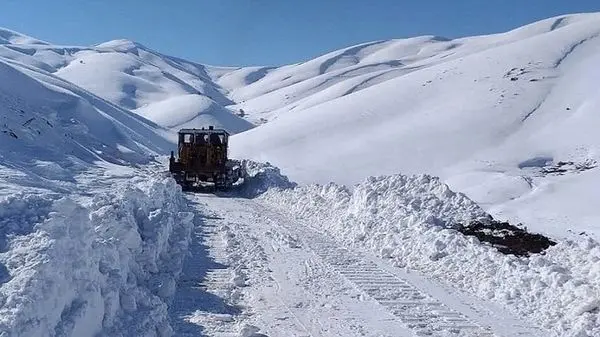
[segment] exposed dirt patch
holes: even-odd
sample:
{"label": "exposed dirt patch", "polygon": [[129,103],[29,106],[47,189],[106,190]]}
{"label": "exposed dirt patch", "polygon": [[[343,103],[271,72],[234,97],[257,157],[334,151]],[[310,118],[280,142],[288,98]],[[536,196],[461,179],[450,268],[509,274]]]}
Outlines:
{"label": "exposed dirt patch", "polygon": [[541,253],[546,249],[557,243],[540,234],[530,233],[525,229],[512,225],[507,222],[501,222],[492,219],[488,221],[473,221],[466,225],[459,223],[458,231],[465,235],[474,236],[483,242],[487,242],[504,254],[510,254],[518,256],[527,256],[537,253]]}

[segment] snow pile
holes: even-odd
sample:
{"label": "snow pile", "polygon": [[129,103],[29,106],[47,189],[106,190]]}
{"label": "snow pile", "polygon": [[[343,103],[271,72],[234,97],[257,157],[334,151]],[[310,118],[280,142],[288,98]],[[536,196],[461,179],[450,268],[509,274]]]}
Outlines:
{"label": "snow pile", "polygon": [[573,241],[564,241],[548,249],[545,255],[537,255],[527,258],[505,255],[472,237],[464,236],[452,228],[456,223],[489,217],[481,208],[462,194],[453,192],[437,178],[424,175],[410,177],[396,175],[369,178],[351,189],[334,184],[306,186],[283,190],[271,190],[260,196],[261,200],[281,210],[305,219],[308,224],[347,244],[369,248],[381,256],[392,259],[397,265],[415,270],[472,293],[484,299],[498,302],[535,321],[558,336],[600,336],[600,244],[586,236]]}
{"label": "snow pile", "polygon": [[175,288],[175,280],[181,272],[183,258],[190,238],[193,215],[185,211],[186,206],[180,190],[171,179],[146,178],[127,186],[115,188],[114,191],[98,195],[84,206],[67,197],[54,196],[18,195],[0,200],[1,227],[0,240],[0,330],[2,336],[168,336],[172,333],[167,316],[167,303]]}
{"label": "snow pile", "polygon": [[281,174],[280,169],[268,163],[262,163],[249,160],[244,160],[240,161],[241,168],[245,173],[243,185],[240,192],[244,197],[253,198],[259,196],[271,188],[276,189],[285,189],[294,187],[297,185],[290,181],[285,175]]}

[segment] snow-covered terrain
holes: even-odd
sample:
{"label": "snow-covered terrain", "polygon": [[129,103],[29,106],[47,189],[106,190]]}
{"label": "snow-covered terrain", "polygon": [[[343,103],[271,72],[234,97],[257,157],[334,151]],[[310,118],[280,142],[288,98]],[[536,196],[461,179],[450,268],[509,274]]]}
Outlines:
{"label": "snow-covered terrain", "polygon": [[259,199],[303,222],[311,228],[348,245],[367,249],[386,259],[391,259],[396,266],[419,272],[448,285],[503,305],[559,336],[600,336],[600,318],[598,311],[600,288],[600,243],[586,236],[563,241],[547,250],[546,254],[527,258],[505,255],[473,238],[467,237],[453,229],[453,225],[488,216],[479,206],[462,194],[455,193],[437,179],[426,175],[408,177],[398,175],[369,178],[355,186],[353,190],[335,184],[307,186],[279,191],[269,191]]}
{"label": "snow-covered terrain", "polygon": [[[96,182],[81,180],[77,182],[81,189],[95,195],[91,198],[76,192],[71,194],[21,192],[0,199],[0,336],[136,336],[143,335],[170,336],[172,332],[167,311],[167,303],[174,293],[176,280],[179,276],[190,236],[193,214],[185,211],[187,207],[179,188],[172,180],[131,176],[121,179],[105,177]],[[103,184],[111,191],[103,191],[97,188],[104,178],[111,182]]]}
{"label": "snow-covered terrain", "polygon": [[[596,131],[600,106],[600,13],[551,18],[502,34],[454,39],[432,36],[364,43],[289,66],[234,68],[210,66],[167,56],[130,40],[116,40],[89,47],[55,45],[6,29],[0,31],[0,336],[387,336],[546,336],[595,337],[600,335],[600,215],[595,206],[600,197],[599,138]],[[185,195],[165,173],[165,154],[174,149],[174,130],[211,124],[231,131],[234,156],[272,162],[299,184],[290,182],[276,167],[243,160],[249,175],[242,189],[222,196]],[[514,256],[459,232],[456,225],[489,218],[488,212],[498,219],[522,222],[531,230],[549,235],[557,243],[542,254]],[[328,181],[358,185],[345,187]]]}
{"label": "snow-covered terrain", "polygon": [[127,110],[118,107],[105,100],[45,71],[10,60],[0,59],[0,75],[3,79],[0,84],[0,174],[5,180],[21,187],[25,186],[46,188],[73,180],[73,175],[100,162],[105,163],[132,165],[148,164],[156,153],[165,153],[171,149],[172,145],[167,139],[167,130]]}
{"label": "snow-covered terrain", "polygon": [[130,110],[150,119],[164,127],[176,130],[182,127],[200,127],[210,122],[217,127],[223,127],[234,133],[244,131],[252,127],[251,123],[237,116],[223,106],[233,103],[206,73],[206,66],[160,54],[135,42],[124,40],[116,40],[90,47],[60,46],[38,42],[34,39],[6,30],[0,30],[0,34],[7,37],[0,46],[0,59],[13,61],[53,75],[68,81],[124,109]]}
{"label": "snow-covered terrain", "polygon": [[166,306],[174,291],[191,233],[193,213],[189,213],[180,189],[171,178],[148,177],[150,171],[138,168],[154,163],[156,154],[166,153],[173,148],[168,130],[104,99],[44,69],[43,65],[19,60],[17,56],[26,54],[29,47],[53,49],[48,45],[13,32],[2,31],[2,55],[15,51],[14,57],[0,57],[0,211],[0,336],[95,336],[172,335]]}
{"label": "snow-covered terrain", "polygon": [[[294,213],[302,207],[289,207],[295,196],[305,205],[304,210],[317,209],[321,206],[330,207],[324,216],[337,212],[336,203],[344,203],[343,198],[320,198],[304,187],[291,189],[292,185],[272,167],[247,163],[251,175],[246,188],[255,191],[270,187],[264,196],[253,200],[235,195],[217,196],[190,195],[190,201],[201,215],[201,224],[196,227],[182,278],[178,285],[172,308],[175,335],[194,336],[201,334],[212,336],[375,336],[542,336],[542,330],[533,323],[520,320],[500,307],[486,303],[461,291],[402,268],[397,268],[365,251],[345,246],[309,223],[318,223],[322,219],[308,219],[309,212]],[[479,217],[484,213],[466,197],[452,193],[437,180],[431,178],[430,185],[414,189],[420,178],[402,180],[389,189],[397,193],[407,190],[414,192],[405,198],[413,204],[418,203],[418,198],[431,199],[432,194],[438,195],[437,204],[423,202],[420,208],[405,209],[407,216],[410,212],[416,218],[427,218],[428,214],[447,214],[436,220]],[[473,241],[464,243],[468,249],[485,251],[489,249]],[[404,230],[403,225],[398,223],[397,230]],[[450,275],[462,275],[460,270]],[[301,221],[297,215],[307,216]],[[332,225],[338,222],[328,218]],[[387,209],[378,205],[383,212]]]}
{"label": "snow-covered terrain", "polygon": [[[542,21],[503,34],[447,40],[435,36],[365,44],[332,53],[302,64],[241,74],[258,80],[232,91],[232,96],[246,112],[263,113],[272,121],[232,138],[234,155],[274,163],[296,181],[356,183],[368,175],[391,174],[430,174],[441,177],[454,189],[466,193],[497,216],[524,223],[542,232],[563,236],[572,228],[598,234],[600,219],[594,202],[599,199],[600,170],[594,168],[599,160],[600,139],[595,129],[598,124],[600,70],[600,14],[588,14],[559,17]],[[234,86],[239,82],[231,79],[236,73],[219,77],[218,84]],[[564,173],[555,171],[561,162],[570,163]],[[377,71],[357,76],[347,75],[372,70],[375,63]]]}

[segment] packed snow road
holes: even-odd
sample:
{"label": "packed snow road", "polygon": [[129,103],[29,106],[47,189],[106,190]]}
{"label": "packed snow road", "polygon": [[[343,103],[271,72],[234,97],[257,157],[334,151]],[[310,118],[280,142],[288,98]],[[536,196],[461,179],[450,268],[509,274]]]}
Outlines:
{"label": "packed snow road", "polygon": [[178,282],[170,313],[175,336],[443,336],[540,336],[541,332],[491,304],[482,302],[466,294],[444,287],[413,272],[395,267],[365,252],[342,246],[320,232],[309,224],[269,207],[257,200],[221,196],[188,194],[188,200],[198,210],[189,255],[184,263],[183,274]]}

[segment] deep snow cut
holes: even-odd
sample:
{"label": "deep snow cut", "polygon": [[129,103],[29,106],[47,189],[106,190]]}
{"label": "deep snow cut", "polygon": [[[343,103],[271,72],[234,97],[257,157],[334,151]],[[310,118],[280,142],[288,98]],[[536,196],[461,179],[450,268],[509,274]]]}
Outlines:
{"label": "deep snow cut", "polygon": [[495,301],[536,322],[557,336],[594,336],[600,334],[597,295],[600,291],[599,275],[600,271],[600,243],[584,235],[574,240],[565,240],[547,249],[543,255],[535,254],[528,258],[502,254],[495,248],[471,236],[465,236],[455,229],[455,224],[478,220],[487,221],[490,217],[483,209],[464,195],[451,190],[437,178],[425,175],[413,176],[394,175],[369,178],[351,188],[334,184],[302,186],[290,189],[272,189],[258,199],[298,219],[302,218],[307,225],[345,244],[370,249],[384,258],[391,259],[398,266],[417,271],[451,286],[463,289],[483,299]]}
{"label": "deep snow cut", "polygon": [[1,226],[0,257],[0,336],[170,336],[172,333],[166,307],[175,290],[175,280],[179,277],[190,236],[193,214],[185,211],[187,207],[179,188],[171,179],[152,178],[146,181],[114,188],[113,192],[98,194],[85,206],[67,197],[28,195],[21,195],[0,199]]}
{"label": "deep snow cut", "polygon": [[[597,242],[599,189],[598,86],[600,19],[599,14],[561,16],[535,23],[506,33],[452,40],[434,36],[366,43],[330,53],[303,63],[279,67],[228,68],[207,66],[167,56],[132,41],[118,40],[90,47],[57,46],[7,30],[0,30],[0,118],[0,302],[0,329],[11,335],[81,335],[88,332],[101,335],[171,335],[166,308],[180,270],[191,223],[178,188],[171,180],[147,179],[148,172],[134,169],[173,149],[173,129],[210,123],[240,134],[231,138],[235,157],[273,162],[297,182],[358,182],[366,176],[388,174],[349,188],[336,185],[294,187],[274,166],[245,162],[249,175],[243,193],[287,212],[293,212],[345,244],[369,248],[401,265],[506,306],[548,328],[557,336],[600,336],[598,312],[600,247]],[[453,224],[488,218],[487,212],[551,236],[558,244],[528,258],[501,254],[497,249],[455,231]],[[130,178],[130,188],[115,188]],[[403,176],[396,173],[437,175]]]}

